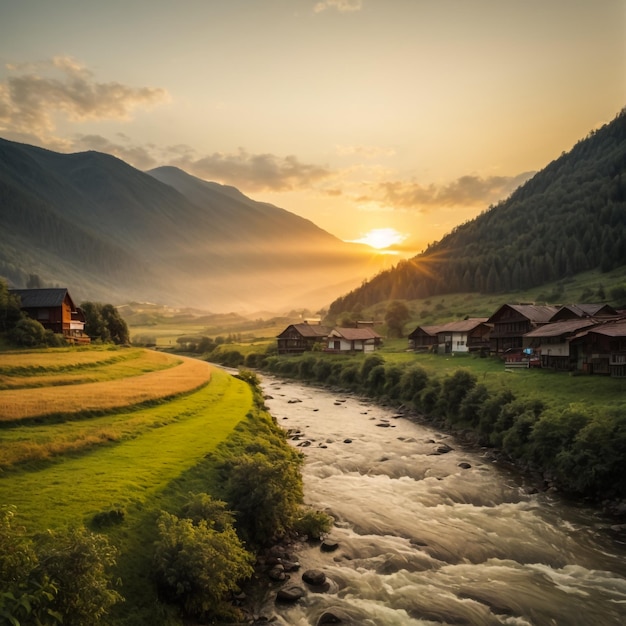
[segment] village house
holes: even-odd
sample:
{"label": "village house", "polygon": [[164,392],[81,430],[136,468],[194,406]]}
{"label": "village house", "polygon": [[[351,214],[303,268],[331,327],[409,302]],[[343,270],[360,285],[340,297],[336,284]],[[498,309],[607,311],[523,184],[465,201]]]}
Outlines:
{"label": "village house", "polygon": [[335,328],[330,331],[327,340],[327,351],[334,352],[372,352],[380,345],[382,338],[379,334],[370,327],[364,327],[362,328]]}
{"label": "village house", "polygon": [[409,342],[409,348],[417,351],[430,350],[436,350],[438,354],[475,352],[489,349],[489,335],[492,328],[486,323],[488,318],[470,318],[433,326],[419,326],[408,336]]}
{"label": "village house", "polygon": [[526,334],[523,339],[524,348],[529,349],[534,353],[539,354],[541,368],[550,368],[563,371],[570,371],[577,368],[577,351],[571,349],[571,339],[583,330],[588,329],[598,324],[597,320],[593,318],[575,318],[542,325]]}
{"label": "village house", "polygon": [[28,316],[40,322],[44,328],[58,334],[62,334],[66,340],[72,343],[90,343],[90,338],[84,334],[85,318],[83,311],[75,305],[67,288],[42,288],[40,289],[12,289],[8,291],[19,298],[21,310],[25,312]]}
{"label": "village house", "polygon": [[487,320],[487,324],[492,324],[493,328],[490,335],[490,352],[501,355],[507,351],[514,350],[522,351],[524,335],[541,326],[548,323],[558,310],[557,306],[526,304],[504,304]]}
{"label": "village house", "polygon": [[591,327],[571,339],[571,350],[575,351],[577,362],[577,369],[590,374],[602,374],[622,378],[626,377],[626,319],[610,321]]}
{"label": "village house", "polygon": [[277,336],[277,342],[278,354],[300,354],[306,351],[312,350],[315,344],[325,345],[329,332],[328,328],[318,323],[311,323],[306,322],[297,324],[291,324]]}

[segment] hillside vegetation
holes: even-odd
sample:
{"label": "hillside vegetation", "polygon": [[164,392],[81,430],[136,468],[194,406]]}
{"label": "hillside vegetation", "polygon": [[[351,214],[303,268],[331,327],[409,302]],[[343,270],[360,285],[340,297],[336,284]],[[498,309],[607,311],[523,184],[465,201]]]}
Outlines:
{"label": "hillside vegetation", "polygon": [[594,131],[516,190],[509,198],[490,208],[476,218],[459,226],[423,253],[380,274],[331,304],[330,315],[370,306],[389,299],[411,300],[461,292],[491,294],[526,290],[595,269],[605,272],[624,264],[626,257],[626,109],[610,123]]}

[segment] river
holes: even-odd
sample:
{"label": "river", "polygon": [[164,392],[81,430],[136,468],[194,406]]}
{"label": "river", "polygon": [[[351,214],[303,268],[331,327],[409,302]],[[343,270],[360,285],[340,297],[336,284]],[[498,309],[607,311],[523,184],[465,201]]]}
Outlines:
{"label": "river", "polygon": [[[339,545],[334,552],[321,551],[319,544],[303,546],[297,555],[302,567],[290,580],[308,590],[306,596],[293,605],[277,603],[271,609],[278,624],[301,626],[329,621],[331,614],[342,619],[342,624],[400,626],[453,624],[531,626],[619,626],[626,624],[626,546],[623,536],[610,527],[614,522],[593,510],[568,503],[555,494],[533,493],[518,474],[498,466],[486,452],[463,449],[452,437],[355,396],[336,394],[297,383],[264,377],[262,382],[268,408],[283,429],[300,433],[292,442],[306,457],[303,473],[306,503],[331,515],[336,522],[328,538]],[[309,567],[324,571],[328,582],[324,591],[309,589],[300,576]]]}

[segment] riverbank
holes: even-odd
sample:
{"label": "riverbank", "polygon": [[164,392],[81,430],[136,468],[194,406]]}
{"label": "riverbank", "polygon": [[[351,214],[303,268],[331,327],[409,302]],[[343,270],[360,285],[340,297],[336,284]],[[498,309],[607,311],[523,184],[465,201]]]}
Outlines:
{"label": "riverbank", "polygon": [[[284,429],[293,433],[291,444],[305,455],[303,474],[306,503],[332,515],[336,522],[328,538],[336,547],[333,552],[322,551],[320,545],[303,544],[296,553],[301,569],[290,574],[289,584],[304,589],[304,596],[292,605],[277,604],[272,596],[264,612],[256,613],[284,626],[321,624],[324,615],[342,616],[343,623],[413,625],[427,622],[548,626],[553,624],[618,626],[625,619],[626,580],[624,544],[615,540],[611,521],[588,507],[572,504],[550,490],[533,492],[532,484],[491,456],[491,450],[465,448],[464,443],[440,429],[418,423],[422,417],[398,411],[396,406],[383,406],[359,394],[333,391],[282,377],[263,379],[267,407]],[[311,589],[301,574],[311,569],[325,573],[327,590]]]}
{"label": "riverbank", "polygon": [[[626,446],[626,414],[621,392],[623,382],[615,380],[585,381],[583,386],[567,376],[567,393],[559,387],[560,378],[533,373],[508,375],[499,370],[493,376],[494,364],[484,364],[485,359],[450,359],[445,363],[435,356],[403,355],[401,360],[379,353],[341,357],[320,353],[308,353],[295,357],[266,357],[260,370],[274,375],[334,388],[340,392],[353,392],[385,405],[404,408],[437,427],[459,434],[468,442],[489,449],[530,476],[541,476],[548,486],[580,501],[608,507],[617,515],[622,515],[623,503],[626,499],[626,476],[622,471]],[[602,389],[608,385],[612,387],[604,400]],[[550,388],[559,390],[550,397]]]}

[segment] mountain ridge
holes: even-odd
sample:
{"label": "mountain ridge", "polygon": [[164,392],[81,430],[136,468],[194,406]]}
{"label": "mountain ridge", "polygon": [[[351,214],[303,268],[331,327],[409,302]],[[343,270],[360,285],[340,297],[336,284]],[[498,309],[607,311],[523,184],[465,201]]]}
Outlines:
{"label": "mountain ridge", "polygon": [[400,262],[393,268],[382,272],[331,303],[328,313],[332,316],[392,299],[413,300],[451,293],[481,293],[485,294],[520,291],[566,278],[599,267],[605,272],[626,263],[626,108],[609,123],[593,131],[515,190],[508,198],[454,229],[419,255]]}
{"label": "mountain ridge", "polygon": [[15,286],[24,286],[28,275],[37,274],[46,284],[66,284],[77,298],[122,301],[139,299],[202,308],[212,311],[308,308],[323,307],[346,288],[377,272],[384,262],[366,246],[344,242],[305,219],[273,205],[252,200],[233,187],[202,181],[174,167],[143,172],[111,155],[93,151],[65,154],[0,139],[0,228],[7,234],[0,243],[0,274]]}

